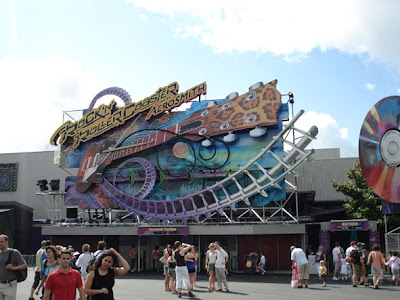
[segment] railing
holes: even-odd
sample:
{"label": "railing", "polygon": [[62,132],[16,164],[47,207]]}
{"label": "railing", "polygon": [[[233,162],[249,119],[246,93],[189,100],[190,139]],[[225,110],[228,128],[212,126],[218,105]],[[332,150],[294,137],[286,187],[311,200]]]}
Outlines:
{"label": "railing", "polygon": [[36,267],[36,256],[32,254],[30,255],[22,255],[23,258],[26,262],[29,268],[30,267]]}

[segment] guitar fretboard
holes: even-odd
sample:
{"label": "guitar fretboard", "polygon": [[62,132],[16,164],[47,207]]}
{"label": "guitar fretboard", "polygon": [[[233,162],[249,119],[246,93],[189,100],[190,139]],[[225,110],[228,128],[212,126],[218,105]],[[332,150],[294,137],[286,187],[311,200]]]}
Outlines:
{"label": "guitar fretboard", "polygon": [[[160,131],[140,139],[139,139],[134,142],[123,147],[123,149],[113,151],[110,153],[102,154],[103,157],[99,161],[106,159],[105,164],[108,165],[113,161],[133,154],[153,147],[166,142],[176,136],[174,133],[165,131]],[[171,131],[178,126],[176,125],[166,129]]]}

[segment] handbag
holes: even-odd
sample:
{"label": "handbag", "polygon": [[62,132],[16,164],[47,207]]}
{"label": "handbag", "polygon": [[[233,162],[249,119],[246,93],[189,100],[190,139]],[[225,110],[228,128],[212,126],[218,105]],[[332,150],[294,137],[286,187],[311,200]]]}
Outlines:
{"label": "handbag", "polygon": [[[22,282],[26,280],[27,276],[27,268],[26,268],[22,270],[13,271],[16,277],[17,281],[18,282]],[[6,264],[10,264],[12,259],[12,256],[14,251],[15,250],[11,249],[10,250]]]}
{"label": "handbag", "polygon": [[298,286],[298,272],[297,265],[293,270],[291,283],[291,287],[293,288],[297,288]]}
{"label": "handbag", "polygon": [[160,263],[163,263],[161,264],[166,265],[167,261],[166,257],[164,256],[163,256],[159,259]]}

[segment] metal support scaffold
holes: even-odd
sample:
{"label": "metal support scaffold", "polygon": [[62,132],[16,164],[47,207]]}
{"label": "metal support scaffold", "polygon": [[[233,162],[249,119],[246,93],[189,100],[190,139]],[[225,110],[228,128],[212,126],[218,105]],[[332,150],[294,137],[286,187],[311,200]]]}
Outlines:
{"label": "metal support scaffold", "polygon": [[62,222],[61,221],[63,217],[64,203],[63,205],[64,200],[64,196],[66,193],[62,191],[57,191],[53,192],[40,192],[36,193],[36,195],[41,201],[45,207],[47,212],[48,218],[53,225],[58,224],[56,223]]}

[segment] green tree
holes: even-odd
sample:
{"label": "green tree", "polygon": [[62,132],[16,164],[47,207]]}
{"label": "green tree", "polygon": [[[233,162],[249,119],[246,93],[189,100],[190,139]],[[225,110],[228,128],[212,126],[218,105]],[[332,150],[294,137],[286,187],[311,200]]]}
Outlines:
{"label": "green tree", "polygon": [[[371,189],[366,181],[361,169],[359,161],[356,161],[354,165],[347,173],[349,181],[341,182],[340,183],[332,181],[333,186],[337,192],[341,192],[345,195],[344,206],[347,210],[347,214],[352,218],[364,218],[370,220],[377,220],[379,231],[383,232],[384,217],[382,211],[382,205],[381,198]],[[393,215],[387,215],[388,231],[399,226],[400,217]]]}

